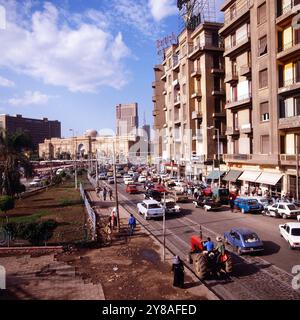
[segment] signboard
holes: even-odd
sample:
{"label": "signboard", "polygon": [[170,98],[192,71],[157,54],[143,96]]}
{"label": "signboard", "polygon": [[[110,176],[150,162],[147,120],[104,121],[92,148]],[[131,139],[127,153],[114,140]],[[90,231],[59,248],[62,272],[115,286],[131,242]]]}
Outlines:
{"label": "signboard", "polygon": [[177,37],[175,33],[173,31],[172,34],[167,36],[162,39],[160,39],[156,40],[157,54],[160,56],[164,56],[164,53],[167,48],[174,44],[177,44]]}

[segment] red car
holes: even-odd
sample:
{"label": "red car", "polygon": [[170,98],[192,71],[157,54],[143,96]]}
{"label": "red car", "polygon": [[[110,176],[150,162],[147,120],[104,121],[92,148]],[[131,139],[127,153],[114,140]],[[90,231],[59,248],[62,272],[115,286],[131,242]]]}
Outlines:
{"label": "red car", "polygon": [[132,184],[128,184],[126,187],[126,193],[133,194],[138,193],[138,189],[136,185]]}
{"label": "red car", "polygon": [[167,191],[163,185],[157,184],[156,184],[153,189],[156,191],[161,192],[159,193],[163,193],[167,192]]}
{"label": "red car", "polygon": [[202,190],[204,195],[204,196],[208,197],[212,196],[213,193],[211,187],[208,187]]}

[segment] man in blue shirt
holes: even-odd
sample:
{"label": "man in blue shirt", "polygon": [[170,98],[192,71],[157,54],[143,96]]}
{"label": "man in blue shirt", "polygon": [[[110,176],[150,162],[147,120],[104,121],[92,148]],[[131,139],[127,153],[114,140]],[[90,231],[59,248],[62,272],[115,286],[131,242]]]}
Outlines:
{"label": "man in blue shirt", "polygon": [[205,247],[208,252],[209,253],[213,251],[214,249],[214,244],[210,237],[208,237],[206,242],[204,244],[204,249]]}
{"label": "man in blue shirt", "polygon": [[136,220],[134,216],[132,215],[134,214],[130,214],[130,217],[128,221],[129,229],[129,234],[132,235],[133,235],[133,232],[136,226]]}

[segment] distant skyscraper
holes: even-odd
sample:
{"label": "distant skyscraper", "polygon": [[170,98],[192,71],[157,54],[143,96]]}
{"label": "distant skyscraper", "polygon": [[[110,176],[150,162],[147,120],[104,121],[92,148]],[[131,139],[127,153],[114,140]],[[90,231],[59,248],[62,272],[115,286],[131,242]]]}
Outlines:
{"label": "distant skyscraper", "polygon": [[138,104],[136,103],[133,103],[129,104],[120,104],[116,106],[116,124],[117,136],[136,135],[137,130],[138,126]]}

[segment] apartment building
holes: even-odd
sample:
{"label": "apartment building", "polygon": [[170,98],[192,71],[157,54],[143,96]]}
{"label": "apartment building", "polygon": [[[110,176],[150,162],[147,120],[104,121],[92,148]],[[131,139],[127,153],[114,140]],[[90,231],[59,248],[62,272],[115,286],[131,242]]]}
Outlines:
{"label": "apartment building", "polygon": [[[165,98],[164,102],[165,122],[162,133],[163,141],[163,149],[162,156],[165,161],[172,164],[172,171],[187,175],[206,175],[208,169],[212,169],[213,160],[217,155],[219,149],[220,153],[226,153],[226,125],[224,108],[225,104],[224,76],[223,45],[218,34],[221,24],[207,22],[199,25],[194,31],[185,28],[178,37],[178,44],[170,46],[165,52],[165,58],[163,62],[164,72],[161,78],[165,83],[163,94]],[[218,146],[218,137],[220,142]]]}
{"label": "apartment building", "polygon": [[246,191],[252,186],[259,186],[274,192],[294,192],[296,177],[296,137],[299,127],[297,108],[299,101],[297,97],[300,93],[298,73],[300,69],[299,60],[299,32],[293,29],[291,25],[293,17],[296,13],[293,9],[300,1],[272,0],[226,0],[221,9],[225,15],[224,25],[220,31],[220,35],[225,38],[225,60],[226,106],[228,153],[225,158],[229,168],[234,172],[229,182],[241,185],[242,191]]}
{"label": "apartment building", "polygon": [[132,103],[128,104],[120,104],[116,106],[116,124],[117,136],[122,136],[131,135],[136,136],[137,132],[138,124],[138,104],[136,103]]}
{"label": "apartment building", "polygon": [[155,65],[154,69],[155,79],[152,83],[153,93],[152,101],[154,105],[153,112],[154,121],[153,128],[154,129],[153,146],[154,159],[160,160],[162,158],[163,148],[163,138],[162,134],[164,124],[166,123],[165,118],[165,110],[164,112],[165,104],[163,92],[164,90],[164,83],[161,79],[164,74],[164,69],[162,65]]}
{"label": "apartment building", "polygon": [[0,116],[0,130],[3,129],[10,133],[14,133],[18,130],[22,130],[30,135],[33,145],[34,149],[38,149],[38,144],[43,142],[44,139],[57,138],[61,138],[61,124],[58,120],[52,121],[48,120],[48,118],[38,119],[26,118],[19,114],[12,116],[4,114]]}

